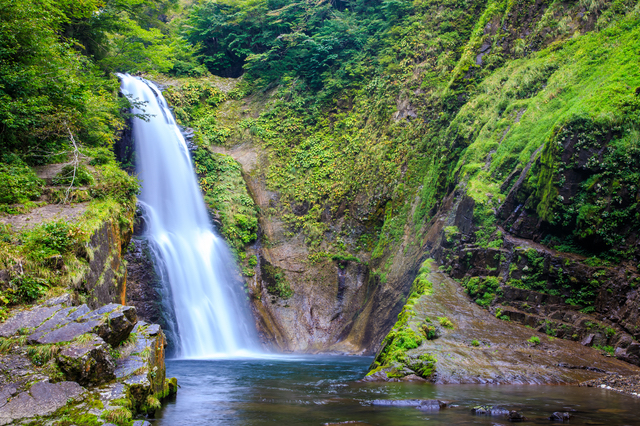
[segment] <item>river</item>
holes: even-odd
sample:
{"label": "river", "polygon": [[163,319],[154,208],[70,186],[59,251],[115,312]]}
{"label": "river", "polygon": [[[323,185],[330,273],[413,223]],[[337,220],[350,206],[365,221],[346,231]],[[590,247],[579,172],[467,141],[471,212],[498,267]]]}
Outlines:
{"label": "river", "polygon": [[[502,385],[437,385],[426,383],[357,383],[365,375],[372,358],[368,357],[324,356],[275,356],[261,359],[167,360],[167,376],[176,376],[181,387],[177,395],[169,400],[154,422],[154,426],[199,425],[322,425],[326,424],[411,426],[418,425],[481,425],[510,424],[505,418],[473,415],[470,409],[480,404],[497,405],[520,412],[528,418],[526,424],[552,424],[547,418],[555,411],[566,411],[572,414],[571,425],[640,425],[640,399],[603,389],[566,386]],[[372,405],[372,401],[381,399],[438,399],[450,402],[450,407],[437,412],[423,412],[411,407],[385,407]]]}

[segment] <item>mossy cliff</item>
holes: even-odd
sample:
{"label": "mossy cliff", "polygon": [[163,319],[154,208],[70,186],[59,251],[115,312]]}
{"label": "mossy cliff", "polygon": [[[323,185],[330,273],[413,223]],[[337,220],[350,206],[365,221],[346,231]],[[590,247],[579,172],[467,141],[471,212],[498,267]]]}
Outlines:
{"label": "mossy cliff", "polygon": [[[304,5],[283,9],[258,2],[267,12],[264,20],[233,22],[266,34],[275,29],[284,35],[246,58],[246,75],[234,87],[220,88],[227,98],[216,95],[209,108],[201,107],[184,124],[194,127],[200,148],[230,155],[239,162],[259,219],[258,245],[246,247],[247,259],[256,253],[255,276],[247,278],[248,290],[266,338],[285,349],[315,351],[376,352],[402,310],[422,262],[430,255],[483,306],[490,306],[513,305],[513,318],[534,315],[541,323],[569,313],[554,329],[588,318],[601,330],[614,329],[617,341],[599,339],[593,327],[578,326],[567,336],[611,347],[624,359],[634,360],[638,323],[635,285],[638,229],[637,208],[638,117],[640,77],[637,72],[640,11],[634,2],[487,1],[437,2],[427,0],[416,2],[353,3],[348,9],[331,3],[309,12],[318,19],[303,28],[292,25],[292,34],[275,23],[295,19]],[[192,11],[193,37],[197,38],[198,18],[206,19],[203,6]],[[340,24],[349,28],[334,45],[329,37]],[[531,311],[522,310],[521,297],[540,300]],[[311,65],[321,50],[332,52],[332,59]],[[292,293],[269,292],[276,282],[291,287]],[[223,16],[226,12],[213,8],[210,16]],[[298,67],[288,59],[296,51]],[[207,62],[214,73],[217,65]]]}

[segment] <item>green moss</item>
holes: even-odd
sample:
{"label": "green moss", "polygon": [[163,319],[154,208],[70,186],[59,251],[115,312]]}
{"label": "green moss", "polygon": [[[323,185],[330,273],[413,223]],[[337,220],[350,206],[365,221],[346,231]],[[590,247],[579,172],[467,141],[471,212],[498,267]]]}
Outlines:
{"label": "green moss", "polygon": [[273,295],[285,299],[292,297],[294,293],[287,280],[283,269],[265,262],[261,265],[263,276],[262,274],[263,279],[267,284],[267,291]]}
{"label": "green moss", "polygon": [[467,292],[476,302],[479,306],[487,306],[491,304],[495,298],[499,290],[500,284],[500,279],[497,277],[466,277],[462,284]]}
{"label": "green moss", "polygon": [[[428,278],[433,266],[433,259],[428,259],[422,264],[418,276],[414,281],[410,294],[394,326],[382,342],[382,348],[371,367],[374,372],[413,362],[407,355],[407,351],[418,348],[424,341],[436,338],[436,330],[428,318],[422,323],[412,320],[416,315],[414,306],[418,299],[432,294],[432,284]],[[426,377],[430,376],[435,360],[425,358],[420,363],[420,369]],[[401,370],[396,368],[394,374],[406,375]],[[449,320],[443,317],[445,323]]]}
{"label": "green moss", "polygon": [[130,410],[124,407],[119,407],[114,409],[105,411],[102,413],[101,418],[118,426],[129,426],[132,422],[132,418],[133,416]]}
{"label": "green moss", "polygon": [[540,344],[540,340],[539,337],[535,336],[531,336],[527,341],[529,343],[534,346],[538,345]]}
{"label": "green moss", "polygon": [[455,241],[458,236],[460,232],[457,226],[449,226],[444,228],[444,235],[447,242],[451,243]]}
{"label": "green moss", "polygon": [[450,319],[446,317],[439,317],[437,318],[441,326],[442,326],[449,329],[453,329],[454,327],[454,325]]}
{"label": "green moss", "polygon": [[217,215],[222,223],[221,232],[236,251],[242,251],[246,245],[256,240],[258,223],[257,215],[258,211],[255,204],[249,195],[241,173],[241,168],[240,164],[227,155],[211,153],[202,147],[192,153],[196,170],[199,177],[201,187],[205,194],[205,200],[208,205]]}
{"label": "green moss", "polygon": [[98,426],[104,423],[95,415],[87,412],[87,406],[94,408],[102,409],[103,407],[101,400],[90,393],[82,403],[72,400],[67,402],[65,406],[59,409],[49,417],[53,420],[53,426],[71,426],[75,425]]}

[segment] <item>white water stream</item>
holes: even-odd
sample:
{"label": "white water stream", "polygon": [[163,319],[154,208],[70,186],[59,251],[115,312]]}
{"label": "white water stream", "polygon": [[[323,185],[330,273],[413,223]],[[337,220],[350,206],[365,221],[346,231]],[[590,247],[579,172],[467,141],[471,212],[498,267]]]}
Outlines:
{"label": "white water stream", "polygon": [[248,355],[259,351],[253,322],[245,302],[241,281],[236,271],[235,264],[227,245],[214,231],[208,216],[185,141],[161,93],[153,83],[130,75],[120,75],[122,92],[133,101],[145,103],[133,108],[133,113],[149,116],[147,121],[137,117],[133,119],[133,136],[135,143],[137,173],[143,184],[139,202],[143,207],[147,230],[147,237],[171,299],[170,303],[175,317],[175,333],[177,337],[177,356],[181,358],[212,358]]}

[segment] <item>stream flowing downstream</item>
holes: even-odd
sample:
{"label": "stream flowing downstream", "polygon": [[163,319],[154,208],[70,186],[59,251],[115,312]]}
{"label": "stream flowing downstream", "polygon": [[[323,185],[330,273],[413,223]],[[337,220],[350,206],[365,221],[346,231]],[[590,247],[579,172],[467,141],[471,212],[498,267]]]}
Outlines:
{"label": "stream flowing downstream", "polygon": [[[482,404],[497,405],[523,413],[528,419],[525,424],[554,425],[548,418],[554,411],[571,412],[571,425],[639,425],[640,399],[603,389],[567,386],[506,385],[436,385],[424,383],[357,383],[365,374],[373,358],[334,356],[285,356],[278,358],[197,361],[193,360],[171,360],[167,361],[168,375],[177,377],[181,387],[175,398],[170,400],[154,422],[154,426],[195,425],[308,425],[343,424],[347,426],[382,425],[404,426],[431,425],[505,425],[510,424],[505,418],[471,415],[471,407]],[[451,402],[452,406],[437,412],[423,412],[411,407],[388,407],[372,405],[372,401],[382,399],[438,399]]]}

